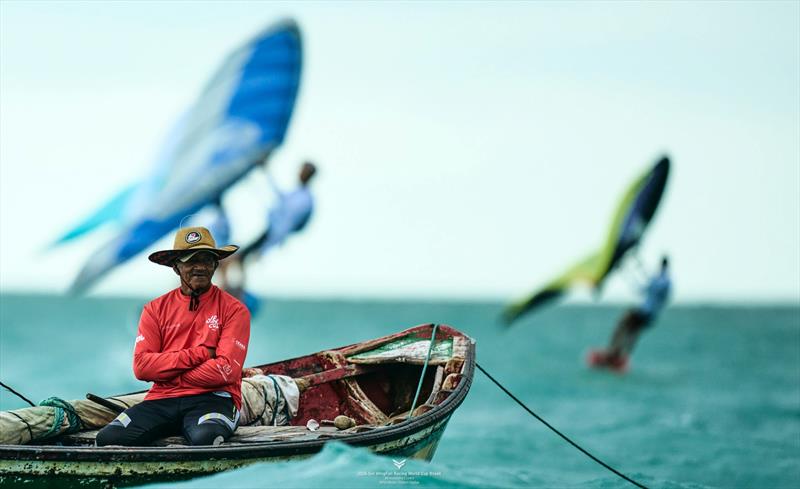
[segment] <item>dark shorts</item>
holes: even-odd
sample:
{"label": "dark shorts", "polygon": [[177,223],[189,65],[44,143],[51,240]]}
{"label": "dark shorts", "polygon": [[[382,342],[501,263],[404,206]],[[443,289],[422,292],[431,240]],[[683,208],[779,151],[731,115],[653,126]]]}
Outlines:
{"label": "dark shorts", "polygon": [[632,331],[637,331],[645,329],[651,322],[652,316],[639,309],[631,309],[624,318],[626,328]]}
{"label": "dark shorts", "polygon": [[210,393],[191,396],[144,401],[124,411],[113,421],[99,431],[96,440],[98,446],[112,445],[135,446],[148,445],[158,438],[182,434],[191,445],[215,445],[230,438],[236,428],[239,418],[239,413],[230,397],[224,397]]}

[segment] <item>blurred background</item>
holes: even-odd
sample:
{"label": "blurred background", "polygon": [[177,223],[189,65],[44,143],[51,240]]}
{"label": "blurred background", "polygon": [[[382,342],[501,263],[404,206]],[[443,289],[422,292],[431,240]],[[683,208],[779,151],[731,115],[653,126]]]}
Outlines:
{"label": "blurred background", "polygon": [[[285,140],[268,165],[278,183],[289,187],[303,158],[312,158],[321,168],[313,185],[317,212],[304,234],[259,262],[251,271],[253,292],[267,295],[328,297],[505,298],[531,289],[601,242],[618,198],[627,184],[665,151],[673,158],[673,172],[665,197],[640,253],[651,266],[663,251],[672,254],[676,301],[796,301],[800,294],[800,117],[798,7],[795,2],[519,3],[316,3],[244,2],[160,3],[2,2],[1,75],[0,289],[63,292],[93,252],[111,236],[100,232],[79,243],[43,254],[48,243],[151,167],[166,132],[194,99],[225,56],[278,18],[295,17],[303,35],[305,60],[297,105]],[[261,172],[253,172],[224,198],[233,223],[233,242],[243,245],[262,229],[271,193]],[[152,267],[143,254],[119,268],[92,290],[99,294],[150,296],[173,284],[172,275]],[[611,279],[606,298],[628,299],[626,283]],[[150,249],[170,247],[171,236]]]}
{"label": "blurred background", "polygon": [[[227,55],[279,19],[294,18],[302,33],[304,55],[299,94],[285,140],[269,160],[268,170],[281,187],[293,188],[299,164],[308,158],[317,163],[314,215],[307,228],[248,268],[248,288],[264,300],[253,322],[248,364],[265,363],[389,334],[423,322],[449,323],[477,339],[479,361],[531,407],[606,461],[651,487],[800,487],[800,3],[788,2],[32,2],[0,1],[0,377],[33,399],[127,392],[147,387],[131,375],[131,351],[142,304],[178,285],[173,273],[146,260],[147,252],[172,247],[172,233],[103,278],[84,296],[65,295],[78,272],[116,232],[109,227],[55,249],[47,248],[58,236],[151,168],[166,135]],[[673,160],[667,189],[637,253],[649,273],[668,252],[674,285],[670,304],[641,342],[626,376],[586,369],[586,348],[604,344],[624,309],[638,301],[629,263],[610,276],[600,296],[578,287],[566,299],[504,331],[497,321],[504,305],[535,290],[603,242],[620,197],[663,153]],[[621,487],[619,480],[563,443],[476,374],[471,394],[453,417],[432,463],[408,466],[438,474],[405,481],[427,487]],[[390,462],[348,447],[333,447],[304,465],[259,466],[190,483],[190,487],[252,487],[268,479],[287,487],[373,487],[382,482],[359,473],[392,470]],[[264,171],[251,172],[224,196],[234,244],[247,244],[262,231],[273,199]],[[23,408],[21,400],[2,390],[1,409]]]}

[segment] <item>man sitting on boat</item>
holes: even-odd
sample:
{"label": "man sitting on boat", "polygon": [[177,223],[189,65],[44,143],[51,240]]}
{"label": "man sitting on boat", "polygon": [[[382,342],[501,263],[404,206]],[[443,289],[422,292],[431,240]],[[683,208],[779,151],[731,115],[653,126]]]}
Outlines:
{"label": "man sitting on boat", "polygon": [[133,367],[135,376],[141,380],[154,382],[144,401],[126,410],[96,434],[97,446],[112,445],[138,446],[146,445],[156,439],[182,433],[191,445],[217,445],[228,439],[237,427],[241,405],[241,377],[250,335],[250,315],[246,307],[234,297],[212,284],[211,280],[221,260],[233,254],[239,247],[231,245],[218,248],[210,232],[205,227],[190,227],[177,230],[173,249],[155,252],[149,256],[151,262],[170,267],[180,278],[180,286],[144,306],[135,343]]}

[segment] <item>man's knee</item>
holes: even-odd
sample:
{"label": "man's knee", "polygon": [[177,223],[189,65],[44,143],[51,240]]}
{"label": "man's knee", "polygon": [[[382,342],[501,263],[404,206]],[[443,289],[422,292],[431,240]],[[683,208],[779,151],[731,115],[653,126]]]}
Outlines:
{"label": "man's knee", "polygon": [[230,428],[221,424],[213,422],[204,422],[190,428],[185,431],[185,436],[191,445],[217,445],[228,439],[233,433]]}
{"label": "man's knee", "polygon": [[96,439],[97,446],[118,445],[131,446],[136,444],[136,437],[132,436],[132,433],[123,426],[114,423],[104,426],[97,434]]}
{"label": "man's knee", "polygon": [[154,414],[148,415],[142,408],[140,404],[120,414],[111,422],[100,430],[95,438],[97,446],[117,445],[128,446],[140,446],[147,445],[158,437],[167,435],[170,424],[159,419]]}

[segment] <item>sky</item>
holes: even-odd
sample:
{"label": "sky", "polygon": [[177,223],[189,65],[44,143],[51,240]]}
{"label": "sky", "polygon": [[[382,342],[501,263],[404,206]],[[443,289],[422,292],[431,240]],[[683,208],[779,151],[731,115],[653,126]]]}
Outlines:
{"label": "sky", "polygon": [[[48,243],[115,193],[147,172],[165,134],[228,53],[277,20],[293,17],[302,30],[305,58],[299,97],[286,140],[268,166],[280,185],[291,188],[300,162],[310,157],[321,170],[313,184],[317,209],[307,229],[248,269],[249,285],[257,295],[352,298],[511,299],[526,295],[601,244],[622,191],[664,153],[674,164],[664,199],[638,253],[645,267],[653,270],[663,252],[671,257],[676,301],[800,301],[800,2],[259,2],[24,2],[0,1],[0,292],[63,292],[92,254],[115,234],[111,228],[59,249],[47,250]],[[233,242],[244,245],[264,228],[271,197],[263,174],[255,172],[224,197],[234,225]],[[177,284],[172,272],[149,262],[144,252],[109,275],[91,293],[103,295],[159,295]],[[635,267],[630,262],[607,284],[607,300],[631,300]],[[147,251],[171,248],[171,235]],[[585,300],[589,293],[579,290],[572,298]]]}

